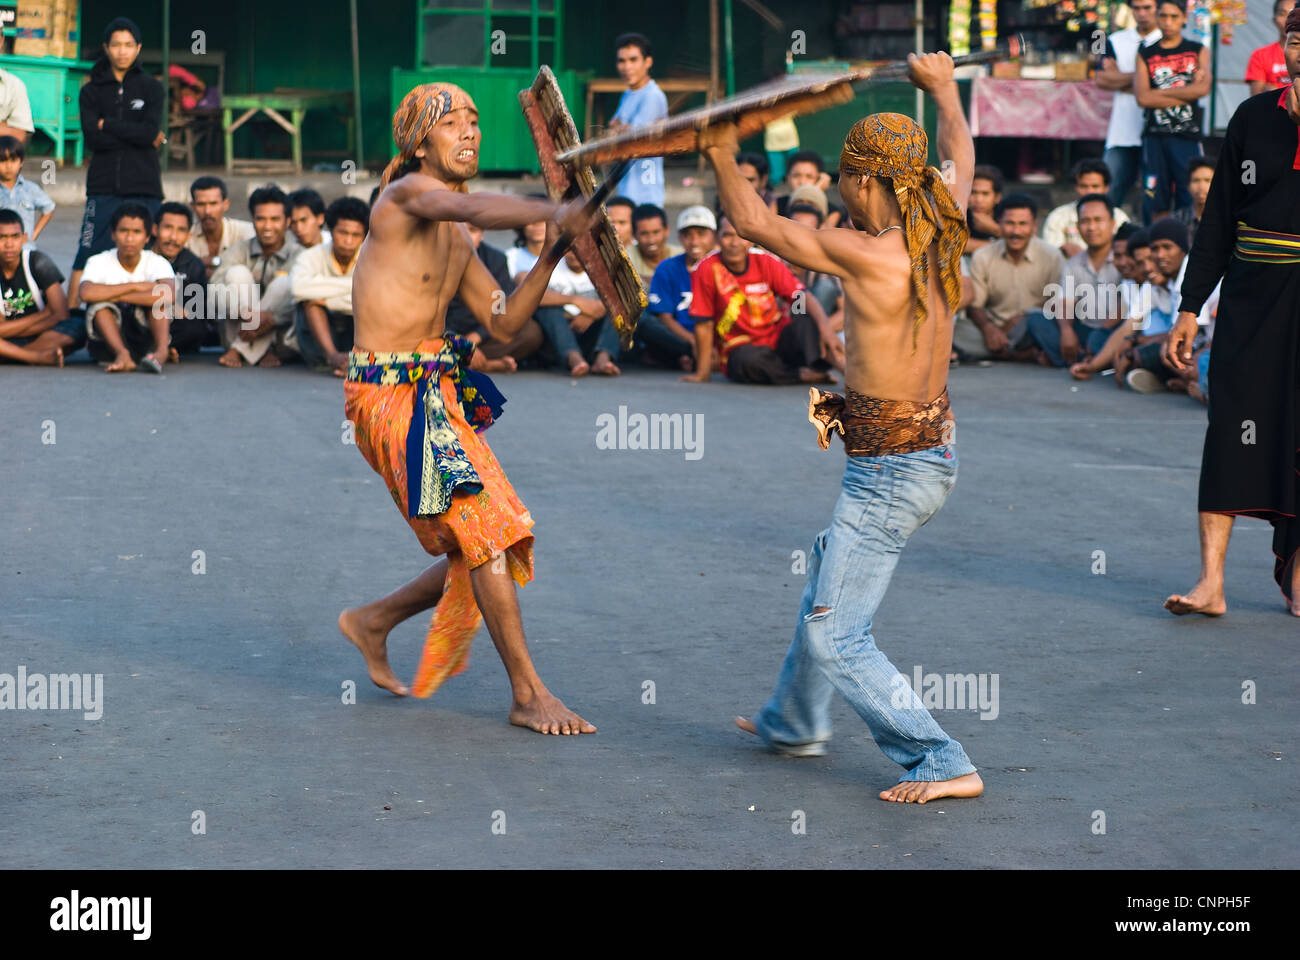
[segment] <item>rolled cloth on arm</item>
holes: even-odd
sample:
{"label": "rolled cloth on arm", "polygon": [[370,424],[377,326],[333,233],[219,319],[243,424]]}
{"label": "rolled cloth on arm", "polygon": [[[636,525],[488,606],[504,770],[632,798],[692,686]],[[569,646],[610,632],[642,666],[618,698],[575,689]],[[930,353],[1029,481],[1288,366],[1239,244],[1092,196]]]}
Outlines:
{"label": "rolled cloth on arm", "polygon": [[909,117],[895,113],[877,113],[864,118],[853,126],[845,140],[840,161],[841,175],[871,175],[890,179],[903,217],[903,230],[911,263],[913,290],[916,300],[913,316],[913,346],[915,351],[920,327],[928,315],[928,248],[938,234],[940,275],[939,280],[950,310],[956,310],[961,294],[960,258],[969,235],[966,219],[946,186],[938,169],[927,165],[928,139],[923,129]]}
{"label": "rolled cloth on arm", "polygon": [[[415,151],[422,146],[439,119],[452,110],[467,108],[477,111],[474,102],[464,90],[455,85],[446,83],[430,83],[415,87],[404,97],[393,117],[393,136],[400,154],[387,165],[380,182],[381,193],[392,180],[418,167]],[[461,192],[468,192],[465,183],[455,186]]]}

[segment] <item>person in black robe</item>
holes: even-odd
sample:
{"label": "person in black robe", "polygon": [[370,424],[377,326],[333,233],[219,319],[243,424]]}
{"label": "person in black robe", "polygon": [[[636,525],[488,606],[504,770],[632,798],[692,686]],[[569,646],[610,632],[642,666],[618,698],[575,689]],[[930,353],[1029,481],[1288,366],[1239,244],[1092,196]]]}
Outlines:
{"label": "person in black robe", "polygon": [[1267,519],[1273,526],[1274,576],[1293,614],[1300,617],[1300,573],[1295,562],[1300,543],[1300,316],[1300,82],[1300,6],[1287,18],[1284,54],[1293,84],[1280,92],[1274,89],[1245,100],[1232,116],[1182,285],[1180,312],[1166,344],[1165,361],[1180,372],[1189,364],[1199,311],[1221,277],[1222,284],[1210,355],[1208,419],[1199,490],[1202,574],[1190,594],[1169,596],[1164,605],[1173,613],[1218,615],[1227,610],[1223,590],[1223,561],[1235,516]]}

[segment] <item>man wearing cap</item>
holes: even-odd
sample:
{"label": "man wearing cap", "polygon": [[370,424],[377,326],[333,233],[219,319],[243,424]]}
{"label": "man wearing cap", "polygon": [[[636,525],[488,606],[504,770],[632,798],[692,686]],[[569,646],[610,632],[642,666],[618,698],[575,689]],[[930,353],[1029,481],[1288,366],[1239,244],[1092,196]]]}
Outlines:
{"label": "man wearing cap", "polygon": [[695,335],[694,330],[695,320],[690,314],[692,298],[692,275],[699,264],[716,246],[716,220],[712,211],[700,204],[685,208],[679,215],[676,226],[683,252],[661,262],[655,269],[649,291],[648,306],[637,325],[636,337],[651,358],[666,365],[676,365],[689,372],[694,370]]}
{"label": "man wearing cap", "polygon": [[773,693],[753,719],[737,717],[737,726],[760,737],[773,751],[792,756],[825,756],[831,733],[830,701],[837,690],[864,720],[881,751],[905,769],[900,782],[878,793],[881,800],[923,803],[942,797],[972,797],[982,793],[983,783],[961,745],[945,733],[872,637],[873,620],[908,538],[939,510],[956,482],[957,460],[947,388],[954,311],[961,298],[960,260],[968,235],[964,210],[971,187],[975,148],[961,106],[951,56],[938,53],[909,57],[910,81],[930,93],[937,108],[938,157],[953,164],[953,185],[927,162],[928,138],[910,117],[886,112],[865,117],[851,128],[841,152],[839,190],[853,228],[814,230],[771,214],[735,168],[735,125],[702,130],[699,145],[715,169],[723,205],[742,236],[807,269],[836,274],[845,284],[848,357],[844,398],[812,389],[809,414],[824,448],[839,431],[848,457],[831,525],[815,539],[796,629]]}
{"label": "man wearing cap", "polygon": [[1235,516],[1267,519],[1273,526],[1274,577],[1292,614],[1300,617],[1300,474],[1296,456],[1300,445],[1300,208],[1300,4],[1285,20],[1283,51],[1291,83],[1281,91],[1269,90],[1244,100],[1230,120],[1180,291],[1182,301],[1165,349],[1166,362],[1181,373],[1191,364],[1198,330],[1198,314],[1222,277],[1208,376],[1210,402],[1198,497],[1201,556],[1200,578],[1187,595],[1171,594],[1164,606],[1174,614],[1220,615],[1226,611],[1223,583],[1224,558]]}
{"label": "man wearing cap", "polygon": [[[444,310],[457,295],[496,341],[514,339],[537,309],[552,271],[572,237],[592,226],[583,197],[562,208],[548,201],[481,192],[468,194],[467,181],[477,174],[481,135],[475,103],[455,85],[434,82],[416,87],[401,101],[393,120],[393,137],[401,153],[386,167],[353,273],[354,344],[345,383],[345,412],[359,450],[382,479],[426,553],[446,557],[388,596],[339,614],[339,629],[362,651],[373,683],[402,696],[408,692],[387,663],[386,640],[395,625],[431,607],[435,610],[413,686],[416,696],[429,696],[447,677],[464,671],[471,642],[484,618],[513,689],[509,721],[544,734],[591,734],[596,728],[563,705],[540,680],[527,649],[515,587],[533,579],[532,518],[479,434],[498,416],[504,400],[488,378],[469,369],[475,344],[445,332]],[[511,296],[505,297],[474,250],[465,222],[495,230],[520,227],[558,217],[565,238],[545,250]]]}

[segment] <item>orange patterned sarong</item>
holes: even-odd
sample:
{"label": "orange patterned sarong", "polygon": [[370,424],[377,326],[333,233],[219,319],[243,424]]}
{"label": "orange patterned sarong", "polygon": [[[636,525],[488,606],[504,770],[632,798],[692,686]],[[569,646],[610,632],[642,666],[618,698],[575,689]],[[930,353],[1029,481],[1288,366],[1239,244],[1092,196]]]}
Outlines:
{"label": "orange patterned sarong", "polygon": [[[468,651],[482,619],[473,594],[469,570],[501,557],[518,585],[533,580],[532,517],[511,486],[494,455],[464,417],[452,376],[441,376],[438,383],[450,425],[482,484],[477,492],[458,489],[452,496],[450,509],[440,515],[408,517],[407,440],[414,409],[416,385],[410,382],[390,384],[345,381],[346,416],[355,426],[355,442],[371,467],[383,478],[392,497],[424,549],[433,556],[446,555],[450,565],[443,595],[436,606],[412,688],[415,697],[429,697],[445,679],[466,669]],[[417,354],[436,354],[444,348],[442,338],[421,342]]]}

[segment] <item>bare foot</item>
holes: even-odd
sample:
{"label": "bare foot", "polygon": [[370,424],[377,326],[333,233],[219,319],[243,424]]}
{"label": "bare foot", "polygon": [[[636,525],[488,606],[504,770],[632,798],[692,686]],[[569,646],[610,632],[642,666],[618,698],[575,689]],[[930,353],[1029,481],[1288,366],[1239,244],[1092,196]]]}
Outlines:
{"label": "bare foot", "polygon": [[512,356],[507,355],[500,358],[494,359],[490,359],[484,358],[482,365],[480,369],[484,372],[491,373],[504,373],[515,372],[517,369],[517,364],[515,360]]}
{"label": "bare foot", "polygon": [[1038,365],[1049,368],[1053,366],[1052,361],[1044,351],[1038,350],[1035,354],[1035,361]]}
{"label": "bare foot", "polygon": [[230,348],[219,358],[218,362],[222,365],[231,368],[237,368],[243,366],[243,361],[240,353],[235,348]]}
{"label": "bare foot", "polygon": [[114,361],[106,368],[106,373],[129,372],[135,370],[136,366],[129,353],[123,353],[118,355]]}
{"label": "bare foot", "polygon": [[806,367],[800,367],[798,372],[801,383],[815,384],[819,383],[826,384],[834,384],[838,382],[834,375],[827,371],[819,371]]}
{"label": "bare foot", "polygon": [[1075,379],[1081,381],[1089,379],[1094,373],[1088,363],[1082,362],[1072,364],[1069,368],[1070,375]]}
{"label": "bare foot", "polygon": [[268,351],[258,362],[257,366],[265,368],[276,368],[282,365],[280,359],[272,352]]}
{"label": "bare foot", "polygon": [[180,355],[177,349],[171,346],[168,350],[167,362],[179,364],[180,362]]}
{"label": "bare foot", "polygon": [[570,377],[579,378],[585,376],[590,370],[590,365],[577,353],[570,353],[567,359]]}
{"label": "bare foot", "polygon": [[1208,616],[1220,616],[1226,612],[1226,604],[1221,584],[1215,587],[1199,581],[1188,595],[1175,594],[1168,597],[1163,606],[1175,615],[1202,614]]}
{"label": "bare foot", "polygon": [[64,358],[63,353],[61,348],[54,348],[35,351],[28,351],[28,358],[27,362],[34,365],[46,365],[62,367]]}
{"label": "bare foot", "polygon": [[751,718],[736,716],[734,720],[735,725],[742,730],[755,735],[759,734]]}
{"label": "bare foot", "polygon": [[1289,613],[1300,618],[1300,562],[1293,561],[1292,565],[1293,567],[1291,587],[1291,599],[1288,604]]}
{"label": "bare foot", "polygon": [[983,781],[976,772],[945,781],[904,781],[879,793],[879,798],[886,801],[923,804],[929,801],[945,797],[970,798],[979,796],[983,791]]}
{"label": "bare foot", "polygon": [[572,735],[596,732],[597,728],[570,710],[557,698],[544,689],[527,704],[513,702],[508,718],[511,724],[527,727],[542,734]]}
{"label": "bare foot", "polygon": [[621,371],[608,354],[601,352],[596,355],[594,363],[591,368],[591,372],[598,375],[609,376],[617,376],[621,375]]}
{"label": "bare foot", "polygon": [[695,360],[693,356],[687,355],[683,355],[678,358],[678,365],[683,371],[689,373],[694,372],[695,368]]}
{"label": "bare foot", "polygon": [[1198,383],[1189,382],[1187,386],[1187,392],[1192,398],[1204,403],[1206,402],[1206,397],[1201,391]]}
{"label": "bare foot", "polygon": [[409,690],[394,674],[387,660],[386,640],[387,635],[369,627],[359,607],[345,610],[338,617],[339,629],[361,652],[368,668],[370,679],[378,686],[400,696],[408,696]]}

